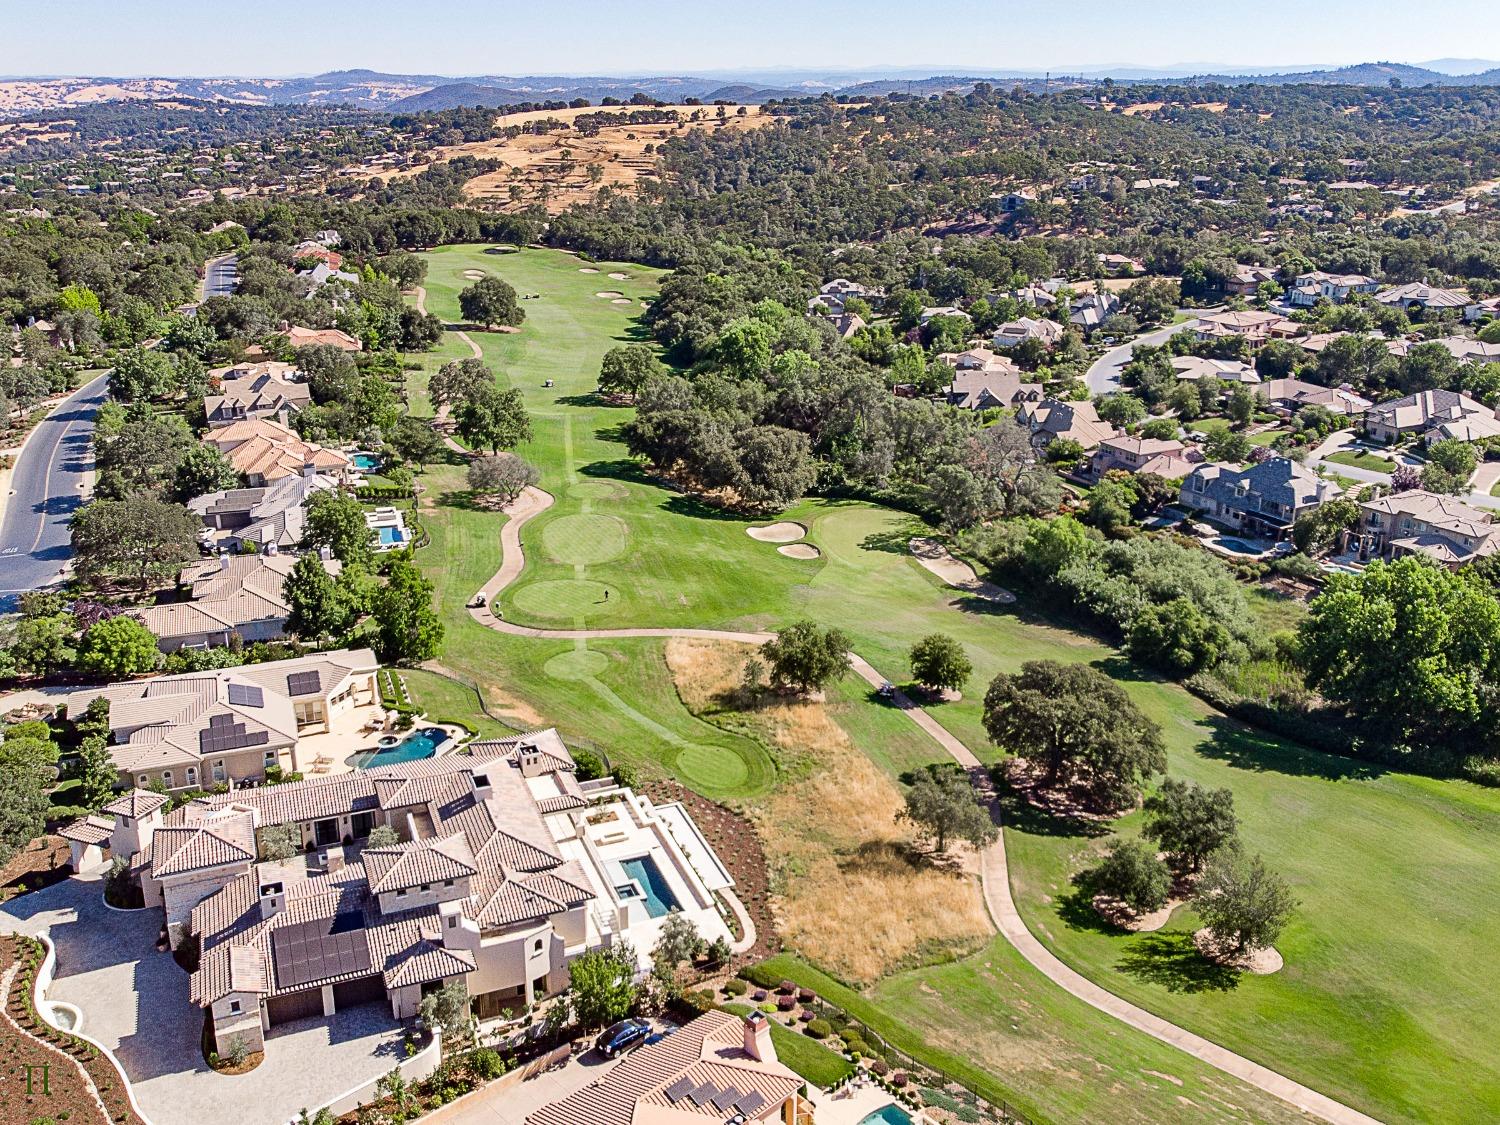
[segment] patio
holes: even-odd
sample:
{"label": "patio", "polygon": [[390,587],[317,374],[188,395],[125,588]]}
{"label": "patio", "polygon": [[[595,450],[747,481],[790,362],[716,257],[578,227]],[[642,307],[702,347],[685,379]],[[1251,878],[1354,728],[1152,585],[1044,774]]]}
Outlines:
{"label": "patio", "polygon": [[129,1078],[140,1106],[155,1125],[198,1125],[205,1121],[289,1121],[305,1106],[314,1107],[389,1070],[402,1058],[403,1031],[383,1005],[373,1004],[351,1008],[330,1018],[292,1022],[269,1033],[265,1061],[252,1072],[237,1076],[218,1075],[209,1069],[199,1049],[203,1013],[188,1000],[188,975],[154,945],[161,922],[160,910],[114,911],[103,905],[101,877],[70,878],[40,891],[18,897],[0,907],[0,927],[31,935],[47,933],[57,948],[57,975],[46,998],[74,1005],[83,1012],[82,1032],[113,1051]]}

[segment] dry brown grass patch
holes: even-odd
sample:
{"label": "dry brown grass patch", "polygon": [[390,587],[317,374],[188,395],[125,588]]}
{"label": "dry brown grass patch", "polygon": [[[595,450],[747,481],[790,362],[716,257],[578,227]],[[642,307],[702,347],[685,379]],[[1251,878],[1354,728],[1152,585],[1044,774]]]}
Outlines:
{"label": "dry brown grass patch", "polygon": [[839,707],[772,696],[752,704],[739,697],[744,661],[756,651],[751,645],[676,638],[668,641],[666,655],[679,695],[691,711],[761,740],[773,749],[788,778],[747,813],[757,826],[771,869],[778,929],[786,943],[843,979],[864,983],[938,954],[974,951],[992,930],[983,903],[971,853],[958,852],[940,863],[919,852],[910,829],[894,819],[904,802],[898,786],[863,755],[835,720]]}

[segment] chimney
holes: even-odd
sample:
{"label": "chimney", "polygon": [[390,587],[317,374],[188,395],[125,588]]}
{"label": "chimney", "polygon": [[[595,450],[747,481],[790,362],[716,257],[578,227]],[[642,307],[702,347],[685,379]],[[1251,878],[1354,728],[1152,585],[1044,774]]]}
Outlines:
{"label": "chimney", "polygon": [[219,557],[220,559],[220,571],[227,571],[231,568],[230,556],[226,553],[221,553]]}
{"label": "chimney", "polygon": [[274,541],[268,541],[265,546],[264,553],[268,556],[274,556],[279,554],[279,545]]}
{"label": "chimney", "polygon": [[283,882],[263,876],[261,882],[259,890],[260,913],[262,919],[267,919],[283,911],[286,906],[286,897]]}
{"label": "chimney", "polygon": [[332,561],[333,557],[331,547],[325,545],[319,548],[319,558],[325,563]]}
{"label": "chimney", "polygon": [[329,874],[343,869],[345,865],[344,848],[340,845],[332,845],[321,853],[321,861],[324,871]]}
{"label": "chimney", "polygon": [[746,1053],[760,1063],[776,1061],[771,1042],[770,1024],[765,1014],[755,1009],[743,1017],[743,1047]]}
{"label": "chimney", "polygon": [[488,774],[483,772],[475,772],[471,774],[474,793],[477,799],[486,801],[492,794],[492,785]]}

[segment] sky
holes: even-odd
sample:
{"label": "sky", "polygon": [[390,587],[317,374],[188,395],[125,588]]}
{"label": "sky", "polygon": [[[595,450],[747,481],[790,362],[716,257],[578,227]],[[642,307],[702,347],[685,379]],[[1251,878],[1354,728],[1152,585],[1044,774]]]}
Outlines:
{"label": "sky", "polygon": [[1063,0],[1054,4],[988,0],[742,0],[731,4],[700,0],[405,0],[241,0],[68,0],[62,4],[0,0],[0,75],[182,76],[195,75],[289,76],[358,67],[392,72],[449,75],[646,75],[719,73],[743,69],[866,70],[915,67],[941,72],[1003,73],[1008,69],[1064,71],[1118,65],[1279,68],[1375,61],[1411,62],[1500,53],[1500,1],[1480,0],[1324,0],[1312,5],[1257,5],[1227,0]]}

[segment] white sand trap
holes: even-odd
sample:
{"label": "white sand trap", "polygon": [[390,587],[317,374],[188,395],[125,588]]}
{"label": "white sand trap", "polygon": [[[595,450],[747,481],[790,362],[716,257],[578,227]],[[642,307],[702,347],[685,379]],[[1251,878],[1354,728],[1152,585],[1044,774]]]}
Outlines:
{"label": "white sand trap", "polygon": [[794,543],[777,547],[778,553],[791,558],[805,560],[811,560],[819,558],[821,554],[820,550],[811,544],[799,543]]}
{"label": "white sand trap", "polygon": [[631,276],[623,272],[612,272],[607,275],[610,279],[622,281],[627,279]]}
{"label": "white sand trap", "polygon": [[597,274],[601,271],[596,268],[588,267],[579,267],[579,272],[586,274]]}
{"label": "white sand trap", "polygon": [[607,299],[622,298],[623,294],[618,291],[599,291],[595,293],[596,297]]}
{"label": "white sand trap", "polygon": [[488,275],[483,271],[475,269],[470,269],[462,272],[462,276],[466,279],[471,280],[479,280],[484,278]]}
{"label": "white sand trap", "polygon": [[783,521],[764,526],[747,528],[747,534],[758,541],[774,543],[792,543],[803,538],[808,531],[803,525],[793,522]]}
{"label": "white sand trap", "polygon": [[611,303],[618,305],[630,305],[632,302],[627,298],[613,298]]}

